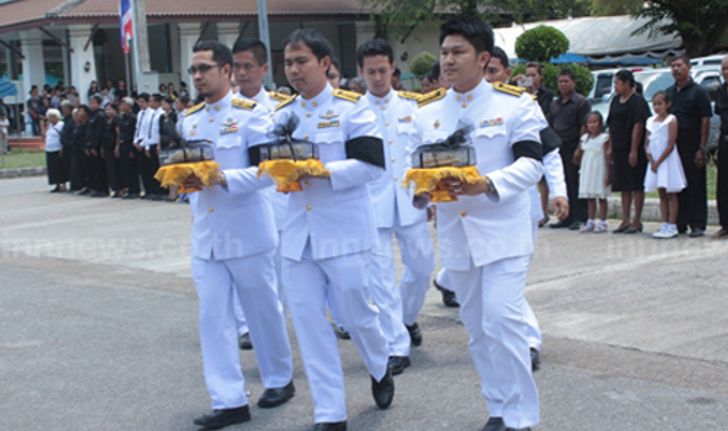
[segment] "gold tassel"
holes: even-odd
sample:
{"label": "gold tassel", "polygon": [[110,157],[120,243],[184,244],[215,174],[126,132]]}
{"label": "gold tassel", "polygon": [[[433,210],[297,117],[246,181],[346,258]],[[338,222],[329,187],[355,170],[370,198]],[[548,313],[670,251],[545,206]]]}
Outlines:
{"label": "gold tassel", "polygon": [[476,166],[460,167],[446,167],[423,169],[417,168],[408,170],[403,181],[403,187],[408,188],[410,183],[415,183],[415,194],[419,194],[427,192],[432,195],[431,202],[450,202],[456,200],[446,191],[437,189],[437,184],[442,180],[446,178],[455,178],[465,183],[472,184],[477,182],[482,178]]}
{"label": "gold tassel", "polygon": [[197,177],[207,188],[212,185],[213,176],[220,168],[219,164],[214,161],[200,161],[202,162],[180,163],[160,167],[155,174],[154,178],[159,181],[163,187],[178,186],[180,193],[190,193],[198,191],[200,189],[185,189],[182,185],[185,179],[191,176]]}
{"label": "gold tassel", "polygon": [[325,168],[321,161],[314,159],[309,159],[301,161],[296,161],[289,159],[278,159],[276,160],[267,160],[260,163],[258,173],[258,178],[263,174],[267,174],[275,181],[278,192],[290,192],[301,191],[300,179],[305,176],[322,177],[329,177],[330,173]]}

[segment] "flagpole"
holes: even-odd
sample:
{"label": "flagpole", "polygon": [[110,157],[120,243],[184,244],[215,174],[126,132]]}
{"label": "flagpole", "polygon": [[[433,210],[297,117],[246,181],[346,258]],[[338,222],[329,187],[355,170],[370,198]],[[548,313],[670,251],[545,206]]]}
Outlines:
{"label": "flagpole", "polygon": [[[267,8],[266,0],[257,0],[259,34],[259,38],[264,44],[266,48],[269,65],[273,62],[271,57],[270,46],[270,41]],[[273,89],[272,67],[269,67],[265,77],[265,83],[269,89]]]}

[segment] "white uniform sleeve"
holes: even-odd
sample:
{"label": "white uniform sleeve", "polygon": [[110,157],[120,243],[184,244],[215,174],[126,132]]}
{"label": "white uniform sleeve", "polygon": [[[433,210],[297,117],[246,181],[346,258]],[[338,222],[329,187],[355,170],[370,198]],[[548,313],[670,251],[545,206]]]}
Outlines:
{"label": "white uniform sleeve", "polygon": [[[227,190],[230,195],[233,195],[251,192],[271,186],[273,182],[268,175],[257,178],[258,166],[250,166],[246,168],[223,170],[227,184]],[[245,158],[247,161],[247,149],[251,147],[268,141],[268,135],[272,128],[271,118],[267,109],[262,105],[258,104],[254,109],[244,127],[238,132],[242,135],[244,144]]]}
{"label": "white uniform sleeve", "polygon": [[[331,173],[330,178],[332,190],[340,190],[366,183],[376,179],[383,174],[385,169],[356,159],[346,159],[326,163],[326,169]],[[378,127],[376,115],[371,109],[366,99],[361,98],[347,115],[345,121],[345,141],[360,137],[372,137],[381,139],[381,134]]]}
{"label": "white uniform sleeve", "polygon": [[[486,173],[495,186],[496,194],[488,196],[493,200],[502,201],[513,197],[535,185],[541,178],[543,171],[543,166],[541,162],[535,159],[526,157],[520,157],[511,164],[495,171]],[[511,147],[516,143],[526,141],[540,142],[540,131],[548,125],[539,106],[527,93],[520,97],[518,108],[512,117],[507,119],[510,132],[509,139]]]}
{"label": "white uniform sleeve", "polygon": [[160,113],[155,113],[152,118],[153,122],[151,130],[151,137],[148,142],[147,146],[156,145],[160,144],[160,125],[162,114]]}
{"label": "white uniform sleeve", "polygon": [[563,165],[558,148],[543,156],[544,176],[548,185],[549,191],[552,197],[563,197],[568,199],[564,175]]}

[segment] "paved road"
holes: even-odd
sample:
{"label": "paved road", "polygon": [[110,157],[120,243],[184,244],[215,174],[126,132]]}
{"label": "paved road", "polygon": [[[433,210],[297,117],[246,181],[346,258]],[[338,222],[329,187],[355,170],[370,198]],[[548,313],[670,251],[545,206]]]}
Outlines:
{"label": "paved road", "polygon": [[[196,296],[188,272],[189,211],[184,205],[137,201],[122,201],[47,194],[43,178],[0,180],[0,430],[192,430],[191,419],[207,410],[209,401],[203,383],[197,334]],[[586,235],[543,229],[529,281],[528,296],[546,334],[542,370],[536,373],[542,401],[542,430],[726,430],[728,419],[728,242],[684,238],[659,242],[646,236]],[[466,336],[455,312],[442,306],[436,292],[431,290],[420,322],[425,332],[425,344],[413,352],[413,367],[397,379],[397,397],[391,410],[382,413],[373,407],[367,374],[350,341],[340,343],[346,374],[351,430],[479,431],[488,416],[466,348]],[[311,422],[311,404],[299,357],[295,348],[297,395],[291,403],[270,412],[253,408],[254,421],[231,430],[304,431]],[[254,400],[262,390],[252,352],[240,354]]]}

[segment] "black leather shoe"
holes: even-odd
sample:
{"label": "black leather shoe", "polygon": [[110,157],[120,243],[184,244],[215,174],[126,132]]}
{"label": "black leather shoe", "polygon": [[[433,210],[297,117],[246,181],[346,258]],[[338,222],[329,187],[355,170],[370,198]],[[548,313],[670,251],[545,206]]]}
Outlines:
{"label": "black leather shoe", "polygon": [[399,375],[403,373],[411,364],[410,358],[407,356],[390,356],[388,360],[388,366],[393,376]]}
{"label": "black leather shoe", "polygon": [[266,388],[257,404],[261,408],[271,408],[276,407],[285,403],[295,395],[295,388],[292,380],[286,386],[277,388]]}
{"label": "black leather shoe", "polygon": [[582,223],[580,222],[576,221],[572,223],[568,226],[568,228],[569,230],[576,231],[580,230],[582,226]]}
{"label": "black leather shoe", "polygon": [[452,308],[456,308],[460,306],[456,298],[455,292],[452,291],[441,286],[433,279],[433,283],[436,289],[440,291],[442,295],[442,301],[446,306]]}
{"label": "black leather shoe", "polygon": [[203,429],[212,430],[222,428],[234,424],[250,421],[251,417],[248,404],[238,408],[213,410],[211,413],[195,419],[193,423]]}
{"label": "black leather shoe", "polygon": [[421,345],[423,340],[422,333],[417,323],[416,322],[411,325],[405,325],[409,333],[410,339],[413,346],[417,347]]}
{"label": "black leather shoe", "polygon": [[387,409],[391,404],[393,400],[395,391],[394,380],[392,376],[392,372],[388,368],[385,375],[379,383],[371,376],[372,386],[372,394],[376,404],[381,409]]}
{"label": "black leather shoe", "polygon": [[537,372],[540,368],[540,353],[537,349],[533,348],[530,348],[530,356],[532,368],[532,372]]}
{"label": "black leather shoe", "polygon": [[341,422],[316,423],[309,431],[347,431],[347,421]]}
{"label": "black leather shoe", "polygon": [[89,194],[90,197],[98,198],[103,197],[109,197],[109,196],[108,192],[105,193],[101,191],[94,191]]}
{"label": "black leather shoe", "polygon": [[332,322],[332,325],[336,334],[337,338],[344,340],[350,340],[351,338],[350,333],[347,331],[342,327],[337,325],[336,323]]}
{"label": "black leather shoe", "polygon": [[482,431],[505,431],[506,429],[505,423],[503,422],[502,418],[498,417],[490,417]]}
{"label": "black leather shoe", "polygon": [[701,237],[705,235],[705,233],[704,229],[698,228],[693,228],[690,234],[689,235],[690,238],[696,238]]}
{"label": "black leather shoe", "polygon": [[554,224],[550,224],[549,227],[553,229],[566,228],[570,227],[572,223],[570,221],[566,220],[562,220]]}
{"label": "black leather shoe", "polygon": [[253,349],[252,340],[251,340],[249,332],[245,332],[245,333],[239,335],[239,348],[242,350],[251,350]]}

